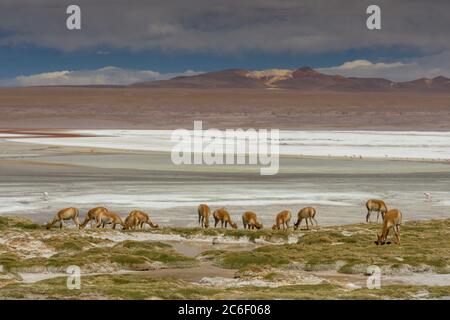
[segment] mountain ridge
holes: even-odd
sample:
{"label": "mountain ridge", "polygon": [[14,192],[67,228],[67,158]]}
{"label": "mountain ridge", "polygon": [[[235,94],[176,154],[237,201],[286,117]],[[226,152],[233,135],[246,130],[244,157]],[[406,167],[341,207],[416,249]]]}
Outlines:
{"label": "mountain ridge", "polygon": [[382,78],[347,77],[340,75],[333,75],[321,73],[308,66],[304,66],[293,70],[287,69],[270,69],[258,71],[251,71],[243,69],[228,69],[210,72],[189,76],[180,76],[167,80],[163,80],[140,82],[132,84],[128,87],[143,88],[196,88],[200,89],[217,88],[276,89],[286,89],[310,91],[417,91],[450,92],[450,79],[443,76],[439,76],[432,78],[421,78],[409,81],[397,82]]}

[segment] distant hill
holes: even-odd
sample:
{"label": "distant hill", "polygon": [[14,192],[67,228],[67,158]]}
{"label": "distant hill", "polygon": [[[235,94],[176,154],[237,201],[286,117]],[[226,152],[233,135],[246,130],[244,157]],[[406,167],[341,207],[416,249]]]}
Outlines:
{"label": "distant hill", "polygon": [[395,82],[382,78],[369,78],[347,77],[336,75],[330,75],[321,73],[309,67],[303,67],[295,70],[283,70],[275,69],[259,71],[250,71],[242,69],[231,69],[190,76],[182,76],[173,78],[169,80],[154,81],[142,82],[133,84],[129,87],[154,88],[197,88],[201,89],[214,88],[246,88],[289,89],[309,91],[414,91],[441,92],[450,92],[450,79],[442,76],[431,79],[423,78],[411,81],[401,82]]}

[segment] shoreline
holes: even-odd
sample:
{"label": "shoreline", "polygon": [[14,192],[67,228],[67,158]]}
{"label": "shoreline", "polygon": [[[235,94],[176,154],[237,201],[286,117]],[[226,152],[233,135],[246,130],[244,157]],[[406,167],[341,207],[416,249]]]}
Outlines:
{"label": "shoreline", "polygon": [[[388,206],[401,208],[409,219],[447,217],[450,204],[450,168],[447,163],[409,161],[336,159],[303,157],[281,157],[280,162],[280,173],[274,176],[259,176],[259,167],[241,166],[176,166],[171,163],[169,154],[162,152],[143,152],[60,146],[48,146],[0,140],[3,150],[0,160],[0,198],[7,207],[0,208],[0,214],[12,213],[24,215],[40,222],[48,221],[60,208],[76,206],[83,212],[92,207],[104,206],[125,216],[132,209],[147,210],[155,221],[174,226],[196,225],[196,206],[204,201],[214,207],[227,206],[234,218],[240,220],[240,215],[247,210],[254,210],[266,225],[273,223],[274,215],[281,210],[289,208],[295,213],[303,206],[315,206],[324,225],[332,225],[338,221],[342,224],[359,222],[366,213],[363,202],[370,198],[386,199]],[[427,202],[423,192],[432,193],[432,201]],[[42,192],[48,192],[48,201],[43,201]]]}

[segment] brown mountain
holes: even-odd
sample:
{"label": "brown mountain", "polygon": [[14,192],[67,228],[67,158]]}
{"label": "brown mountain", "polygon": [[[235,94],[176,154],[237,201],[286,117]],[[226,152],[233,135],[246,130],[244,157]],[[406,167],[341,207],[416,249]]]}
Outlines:
{"label": "brown mountain", "polygon": [[131,85],[131,87],[141,87],[164,88],[264,88],[265,86],[261,81],[248,77],[248,71],[240,69],[230,69],[221,71],[212,72],[191,76],[181,76],[173,78],[169,80],[153,81],[142,82]]}
{"label": "brown mountain", "polygon": [[425,78],[421,78],[416,80],[405,82],[400,82],[395,84],[396,89],[397,88],[406,90],[435,91],[450,92],[450,79],[442,76],[439,76],[432,79]]}
{"label": "brown mountain", "polygon": [[246,88],[289,89],[308,91],[418,91],[441,92],[450,92],[450,79],[441,76],[431,79],[423,78],[411,81],[403,82],[395,82],[382,78],[369,78],[347,77],[336,75],[330,75],[321,73],[309,67],[303,67],[295,70],[278,70],[278,69],[259,71],[251,71],[240,69],[232,69],[207,73],[191,76],[176,77],[169,80],[142,82],[131,85],[131,87],[158,88]]}

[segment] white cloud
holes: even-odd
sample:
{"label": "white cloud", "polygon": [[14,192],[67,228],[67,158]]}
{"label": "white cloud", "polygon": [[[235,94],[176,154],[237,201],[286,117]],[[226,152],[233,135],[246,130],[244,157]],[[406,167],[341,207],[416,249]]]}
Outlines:
{"label": "white cloud", "polygon": [[340,75],[348,77],[377,77],[386,78],[393,81],[407,81],[422,78],[432,78],[438,76],[450,77],[450,52],[444,52],[439,54],[418,58],[386,63],[382,62],[373,63],[367,60],[359,60],[349,61],[337,66],[316,69],[320,72],[327,74],[331,74]]}
{"label": "white cloud", "polygon": [[356,60],[352,61],[346,62],[339,66],[333,68],[331,69],[338,70],[350,70],[364,68],[370,70],[374,70],[391,68],[400,67],[404,66],[405,64],[401,62],[387,63],[373,63],[367,60]]}
{"label": "white cloud", "polygon": [[24,76],[19,76],[13,79],[7,79],[0,81],[0,85],[7,86],[34,86],[67,85],[126,85],[143,81],[149,81],[169,79],[176,76],[183,75],[194,75],[200,73],[190,70],[180,73],[169,73],[163,74],[155,71],[147,70],[136,70],[124,69],[110,66],[95,70],[73,71],[57,71]]}

